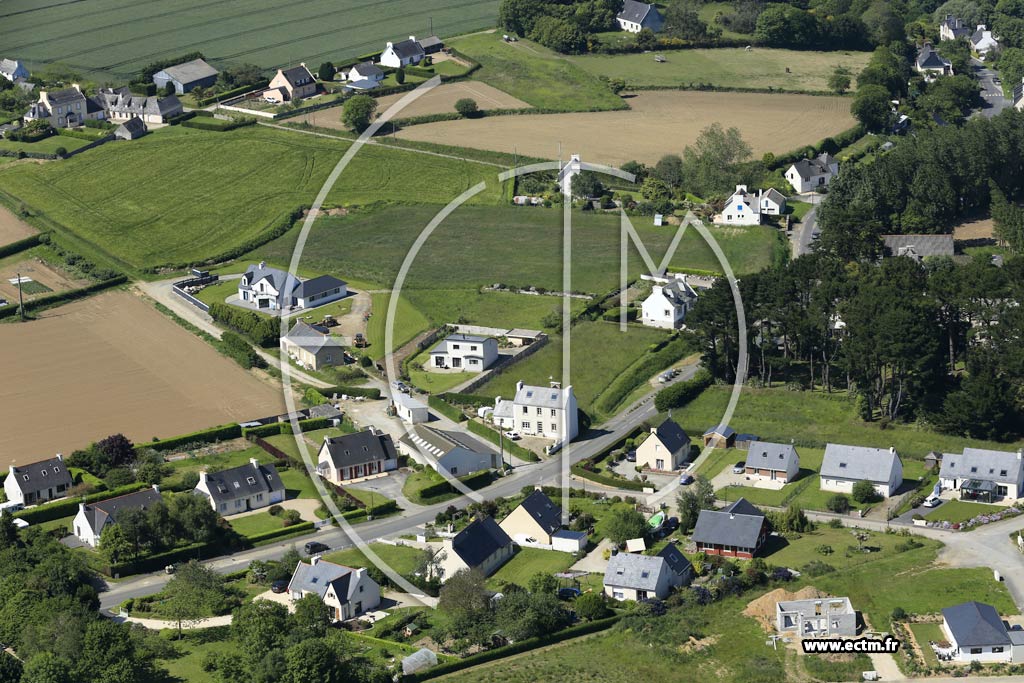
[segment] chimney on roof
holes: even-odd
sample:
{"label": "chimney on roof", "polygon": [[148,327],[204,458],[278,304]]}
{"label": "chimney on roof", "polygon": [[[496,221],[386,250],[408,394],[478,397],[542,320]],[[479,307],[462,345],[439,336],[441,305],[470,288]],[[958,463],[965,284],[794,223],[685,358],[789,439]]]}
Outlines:
{"label": "chimney on roof", "polygon": [[258,469],[260,464],[259,461],[255,458],[251,458],[250,457],[249,462],[253,467]]}
{"label": "chimney on roof", "polygon": [[208,473],[205,469],[200,471],[199,475],[199,479],[198,486],[202,486],[206,488],[208,481]]}
{"label": "chimney on roof", "polygon": [[84,502],[80,502],[79,505],[79,513],[84,512],[85,507],[85,503]]}
{"label": "chimney on roof", "polygon": [[896,453],[896,449],[892,446],[890,446],[889,451],[891,454],[895,455]]}
{"label": "chimney on roof", "polygon": [[261,261],[259,264],[259,268],[263,269],[266,268],[266,261]]}
{"label": "chimney on roof", "polygon": [[81,92],[81,88],[79,84],[77,83],[72,83],[72,89],[73,87],[76,91]]}
{"label": "chimney on roof", "polygon": [[414,35],[410,35],[409,38],[409,40],[415,42],[416,40],[415,36]]}
{"label": "chimney on roof", "polygon": [[56,453],[55,456],[57,460],[63,462],[63,457],[61,453]]}
{"label": "chimney on roof", "polygon": [[393,47],[393,43],[390,41],[389,40],[386,44],[387,49],[388,48],[392,48]]}
{"label": "chimney on roof", "polygon": [[730,521],[731,520],[735,519],[735,514],[731,512],[729,514]]}
{"label": "chimney on roof", "polygon": [[524,383],[522,380],[518,380],[516,384],[516,388],[517,392],[523,389]]}
{"label": "chimney on roof", "polygon": [[657,434],[657,427],[653,426],[650,428],[651,434]]}
{"label": "chimney on roof", "polygon": [[316,566],[322,557],[318,554],[314,554],[316,555],[311,556],[310,560],[311,562],[311,566]]}
{"label": "chimney on roof", "polygon": [[160,493],[160,489],[158,484],[154,484],[153,483],[152,488],[155,492]]}
{"label": "chimney on roof", "polygon": [[9,467],[9,475],[13,475],[15,471],[15,465],[11,464]]}

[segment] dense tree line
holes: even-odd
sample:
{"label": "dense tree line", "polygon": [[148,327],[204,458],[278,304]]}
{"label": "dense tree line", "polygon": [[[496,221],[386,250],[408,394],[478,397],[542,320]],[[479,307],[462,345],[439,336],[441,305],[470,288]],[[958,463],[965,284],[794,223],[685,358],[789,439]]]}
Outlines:
{"label": "dense tree line", "polygon": [[[1024,387],[1024,351],[1017,341],[1024,332],[1024,314],[1016,304],[1024,294],[1024,259],[1010,258],[1001,269],[982,257],[960,266],[947,258],[929,259],[923,264],[903,257],[854,262],[823,251],[742,279],[740,286],[747,321],[748,381],[765,385],[782,380],[793,382],[801,388],[848,389],[857,399],[861,418],[926,422],[945,432],[978,438],[1005,439],[1019,435],[1024,425],[1021,398]],[[702,344],[704,366],[718,379],[729,383],[736,379],[739,347],[736,316],[728,283],[722,280],[700,298],[686,320]]]}
{"label": "dense tree line", "polygon": [[104,556],[112,563],[129,561],[144,555],[164,551],[184,544],[209,542],[226,535],[226,530],[220,526],[220,518],[210,505],[206,497],[186,493],[171,496],[145,509],[140,508],[123,510],[118,515],[116,524],[108,525],[102,533],[100,547]]}
{"label": "dense tree line", "polygon": [[272,347],[278,344],[280,333],[280,321],[270,317],[261,315],[253,311],[247,311],[227,304],[215,303],[209,306],[209,313],[213,320],[225,326],[247,338],[257,345],[264,347]]}
{"label": "dense tree line", "polygon": [[[137,449],[133,443],[122,434],[115,434],[93,443],[87,448],[74,451],[68,458],[68,466],[80,468],[101,479],[110,487],[117,487],[137,481],[158,485],[171,471],[161,455],[150,450]],[[88,483],[75,493],[88,493]]]}
{"label": "dense tree line", "polygon": [[617,0],[585,0],[563,3],[545,3],[538,0],[503,0],[499,8],[499,24],[506,30],[532,39],[556,51],[571,54],[585,52],[587,48],[587,38],[590,34],[617,29],[615,17],[623,4]]}

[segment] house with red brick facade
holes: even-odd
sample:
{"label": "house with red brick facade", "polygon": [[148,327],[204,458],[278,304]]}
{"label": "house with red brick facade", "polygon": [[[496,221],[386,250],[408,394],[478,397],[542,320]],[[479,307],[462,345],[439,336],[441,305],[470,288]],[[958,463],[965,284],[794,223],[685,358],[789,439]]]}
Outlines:
{"label": "house with red brick facade", "polygon": [[752,558],[760,551],[769,533],[769,524],[763,513],[743,497],[721,510],[701,510],[692,537],[698,552],[729,557]]}

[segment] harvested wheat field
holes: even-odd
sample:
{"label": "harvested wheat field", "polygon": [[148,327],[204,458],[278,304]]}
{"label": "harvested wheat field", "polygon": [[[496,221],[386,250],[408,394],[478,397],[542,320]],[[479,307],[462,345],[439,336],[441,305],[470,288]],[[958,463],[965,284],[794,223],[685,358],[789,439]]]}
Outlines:
{"label": "harvested wheat field", "polygon": [[0,246],[2,246],[28,237],[37,233],[37,230],[23,221],[3,206],[0,206]]}
{"label": "harvested wheat field", "polygon": [[247,372],[131,293],[119,291],[107,293],[43,312],[35,322],[0,324],[0,418],[5,426],[0,432],[0,468],[52,456],[56,452],[68,453],[108,434],[122,432],[137,443],[181,434],[224,423],[257,418],[284,410],[282,392]]}
{"label": "harvested wheat field", "polygon": [[560,142],[563,156],[578,152],[586,160],[618,166],[631,159],[653,164],[666,153],[678,152],[695,141],[700,131],[716,121],[724,127],[737,126],[757,157],[766,152],[780,153],[816,142],[852,127],[856,122],[849,112],[850,98],[786,94],[758,94],[719,92],[649,91],[628,98],[631,110],[598,112],[490,117],[468,120],[443,121],[413,126],[397,132],[398,137],[421,141],[477,148],[551,159],[557,158]]}
{"label": "harvested wheat field", "polygon": [[828,597],[828,594],[810,586],[806,586],[794,592],[787,591],[781,588],[769,592],[750,602],[744,610],[743,614],[754,619],[764,628],[770,632],[775,630],[776,603],[782,601],[789,601],[811,599],[823,597]]}

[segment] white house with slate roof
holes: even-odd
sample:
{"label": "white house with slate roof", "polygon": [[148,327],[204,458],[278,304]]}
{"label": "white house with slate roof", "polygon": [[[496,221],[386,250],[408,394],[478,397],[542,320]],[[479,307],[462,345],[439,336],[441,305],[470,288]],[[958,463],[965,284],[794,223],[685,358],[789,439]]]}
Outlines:
{"label": "white house with slate roof", "polygon": [[156,484],[151,488],[89,504],[80,503],[78,512],[73,521],[74,534],[80,541],[94,548],[99,546],[103,530],[110,524],[116,524],[118,515],[126,510],[147,509],[163,500]]}
{"label": "white house with slate roof", "polygon": [[485,517],[472,522],[454,537],[443,542],[439,555],[438,567],[430,569],[442,583],[446,581],[460,571],[467,570],[478,570],[485,576],[489,576],[513,556],[515,547],[511,539],[491,517]]}
{"label": "white house with slate roof", "polygon": [[168,83],[173,83],[176,94],[185,94],[198,87],[209,87],[216,83],[219,72],[202,59],[196,59],[187,62],[167,67],[155,73],[152,79],[159,89],[165,88]]}
{"label": "white house with slate roof", "polygon": [[379,606],[381,598],[379,585],[369,576],[366,568],[352,568],[326,561],[317,556],[313,556],[308,564],[302,561],[297,564],[288,586],[287,592],[292,601],[297,601],[309,594],[313,594],[320,598],[329,608],[332,622],[340,622],[352,619]]}
{"label": "white house with slate roof", "polygon": [[761,220],[758,197],[748,192],[747,185],[737,185],[733,194],[727,199],[722,211],[716,218],[715,222],[732,225],[759,225]]}
{"label": "white house with slate roof", "polygon": [[693,307],[698,295],[682,276],[677,276],[667,281],[655,284],[652,288],[652,292],[641,304],[641,321],[642,325],[663,329],[678,329],[682,324],[688,311]]}
{"label": "white house with slate roof", "polygon": [[924,74],[926,78],[945,75],[953,75],[952,65],[951,61],[943,57],[934,49],[930,43],[926,42],[920,49],[914,63],[914,69],[918,72]]}
{"label": "white house with slate roof", "polygon": [[205,495],[214,510],[224,516],[262,508],[285,500],[285,487],[274,464],[261,464],[256,458],[251,458],[249,463],[233,468],[214,473],[200,472],[200,479],[193,492],[198,495]]}
{"label": "white house with slate roof", "polygon": [[441,341],[430,353],[430,361],[427,369],[434,371],[448,370],[457,371],[480,372],[491,366],[498,359],[498,341],[492,337],[487,337],[462,334],[452,334]]}
{"label": "white house with slate roof", "polygon": [[961,498],[970,499],[984,499],[990,502],[995,498],[1014,499],[1021,498],[1024,493],[1024,457],[1021,450],[1009,452],[967,447],[963,449],[963,454],[943,454],[940,467],[939,480],[943,489],[961,490]]}
{"label": "white house with slate roof", "polygon": [[638,33],[645,28],[657,33],[662,30],[664,23],[663,17],[655,5],[639,2],[635,0],[624,0],[623,9],[616,15],[616,21],[622,30],[633,33]]}
{"label": "white house with slate roof", "polygon": [[0,76],[12,82],[20,80],[27,80],[30,76],[30,72],[21,61],[4,58],[0,60]]}
{"label": "white house with slate roof", "polygon": [[716,555],[750,559],[758,553],[766,540],[769,532],[769,525],[763,513],[743,497],[721,510],[702,510],[699,514],[692,536],[698,551]]}
{"label": "white house with slate roof", "polygon": [[319,475],[335,485],[341,485],[350,480],[387,472],[397,469],[397,451],[390,435],[371,428],[356,433],[333,437],[325,437],[318,454],[317,470]]}
{"label": "white house with slate roof", "polygon": [[781,215],[785,213],[787,208],[786,197],[774,187],[769,189],[760,191],[758,197],[758,204],[761,215]]}
{"label": "white house with slate roof", "polygon": [[21,466],[11,465],[7,476],[4,481],[4,490],[8,502],[19,503],[26,506],[38,504],[66,496],[73,482],[60,453],[52,458]]}
{"label": "white house with slate roof", "polygon": [[952,647],[954,660],[965,663],[976,661],[984,663],[995,662],[1018,662],[1024,660],[1024,631],[1010,630],[993,606],[972,601],[942,609],[942,629]]}
{"label": "white house with slate roof", "polygon": [[970,29],[965,25],[961,19],[951,14],[946,14],[944,19],[940,24],[939,30],[940,40],[955,40],[966,37],[970,35]]}
{"label": "white house with slate roof", "polygon": [[986,25],[979,24],[976,30],[969,39],[973,50],[984,58],[988,53],[998,49],[999,45],[998,39],[994,37],[992,31],[987,29]]}
{"label": "white house with slate roof", "polygon": [[860,481],[870,481],[879,495],[887,498],[895,494],[903,480],[903,469],[901,459],[894,448],[885,449],[844,445],[827,443],[820,472],[820,490],[851,494],[855,484]]}
{"label": "white house with slate roof", "polygon": [[280,101],[297,101],[314,95],[317,89],[316,80],[303,62],[299,66],[286,69],[278,69],[276,75],[269,83],[268,88],[263,94],[264,98]]}
{"label": "white house with slate roof", "polygon": [[385,66],[397,68],[419,64],[425,57],[425,52],[423,48],[413,35],[407,39],[396,43],[388,42],[379,59],[379,63]]}
{"label": "white house with slate roof", "polygon": [[240,300],[260,309],[277,310],[286,310],[292,308],[305,309],[323,305],[348,296],[347,283],[330,275],[323,275],[303,282],[296,276],[279,269],[267,266],[266,262],[249,265],[239,282],[238,295]]}
{"label": "white house with slate roof", "polygon": [[666,418],[659,426],[651,428],[651,433],[636,449],[636,466],[658,471],[672,471],[680,468],[688,461],[691,444],[690,439],[683,429],[671,418]]}
{"label": "white house with slate roof", "polygon": [[799,472],[799,456],[793,444],[780,444],[768,442],[754,441],[749,445],[745,468],[745,473],[763,479],[782,482],[792,482]]}
{"label": "white house with slate roof", "polygon": [[784,175],[787,180],[797,193],[811,192],[820,187],[827,187],[831,181],[838,173],[839,166],[837,160],[828,153],[824,153],[812,159],[801,159],[790,166]]}
{"label": "white house with slate roof", "polygon": [[459,477],[484,470],[501,468],[501,459],[495,447],[486,445],[464,433],[439,429],[420,424],[413,427],[398,443],[399,450],[417,461],[429,466],[442,473],[446,472],[455,477]]}
{"label": "white house with slate roof", "polygon": [[665,599],[672,589],[690,584],[694,576],[693,566],[674,545],[669,544],[655,556],[620,552],[610,558],[604,574],[603,585],[605,595],[617,600],[633,600],[638,601],[652,598]]}
{"label": "white house with slate roof", "polygon": [[547,387],[528,385],[519,380],[516,385],[516,394],[512,400],[504,399],[500,396],[496,398],[492,419],[499,428],[511,430],[527,435],[550,439],[572,441],[578,434],[578,405],[572,385],[562,389],[559,383],[553,382]]}
{"label": "white house with slate roof", "polygon": [[327,329],[301,321],[297,321],[285,336],[281,337],[280,342],[281,349],[302,366],[310,369],[317,370],[327,366],[345,364],[344,345],[336,338],[330,335]]}
{"label": "white house with slate roof", "polygon": [[105,113],[105,118],[113,122],[125,121],[140,117],[146,124],[161,124],[166,123],[167,119],[183,114],[183,106],[176,96],[162,97],[133,95],[127,87],[119,88],[100,88],[94,98]]}
{"label": "white house with slate roof", "polygon": [[370,62],[363,62],[350,68],[345,77],[348,82],[348,87],[355,89],[371,89],[377,86],[385,77],[383,70]]}

